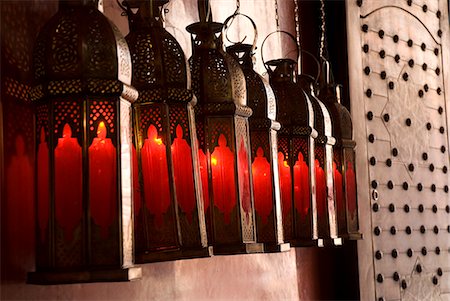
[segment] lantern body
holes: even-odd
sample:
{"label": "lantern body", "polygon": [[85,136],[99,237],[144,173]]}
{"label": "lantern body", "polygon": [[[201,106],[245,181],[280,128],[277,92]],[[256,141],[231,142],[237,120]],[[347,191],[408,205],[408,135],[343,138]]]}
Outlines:
{"label": "lantern body", "polygon": [[295,62],[288,59],[281,59],[267,62],[270,78],[270,82],[277,100],[277,119],[281,124],[281,128],[278,134],[278,164],[280,181],[281,199],[285,240],[290,242],[292,246],[311,246],[319,244],[318,237],[316,199],[315,150],[315,141],[317,137],[317,132],[314,127],[315,118],[312,103],[308,96],[294,81]]}
{"label": "lantern body", "polygon": [[140,268],[133,268],[133,259],[131,195],[131,104],[137,97],[137,92],[130,86],[131,72],[131,60],[126,42],[120,34],[98,10],[94,4],[80,4],[75,2],[61,6],[59,11],[45,26],[38,38],[34,58],[35,76],[38,84],[33,90],[31,95],[36,104],[37,170],[37,249],[36,272],[28,274],[28,283],[44,284],[103,281],[126,281],[140,276]]}
{"label": "lantern body", "polygon": [[211,248],[207,246],[206,230],[199,174],[198,151],[193,110],[195,99],[192,92],[188,90],[186,63],[184,53],[174,37],[170,35],[156,19],[149,15],[148,1],[141,6],[136,15],[129,16],[133,21],[130,32],[126,38],[129,45],[134,68],[132,82],[141,94],[134,106],[134,168],[139,172],[134,173],[134,199],[136,262],[140,263],[207,256],[211,256]]}
{"label": "lantern body", "polygon": [[263,252],[263,245],[256,242],[253,196],[251,173],[251,166],[248,118],[251,114],[251,109],[246,106],[246,97],[245,78],[237,62],[219,47],[220,43],[215,35],[222,30],[222,24],[210,22],[201,22],[190,25],[187,30],[193,34],[193,54],[190,60],[194,93],[198,98],[198,104],[196,108],[196,121],[199,144],[199,152],[203,190],[206,195],[205,200],[205,208],[207,220],[208,239],[214,247],[214,254],[229,254]]}
{"label": "lantern body", "polygon": [[341,239],[338,238],[336,216],[335,194],[334,185],[333,160],[333,148],[335,144],[335,139],[332,135],[332,124],[330,114],[328,110],[321,100],[315,96],[313,88],[314,79],[306,75],[302,74],[298,76],[298,84],[307,92],[312,104],[315,116],[314,120],[318,135],[315,141],[315,157],[316,197],[318,217],[318,222],[319,238],[326,243],[332,243],[338,245],[342,244]]}
{"label": "lantern body", "polygon": [[333,135],[336,139],[336,144],[334,148],[334,156],[333,169],[335,184],[338,235],[345,239],[354,240],[361,239],[362,235],[359,231],[358,206],[357,199],[357,191],[355,167],[355,150],[356,143],[352,140],[353,132],[351,116],[348,110],[339,102],[340,96],[340,88],[332,83],[323,83],[321,87],[319,96],[330,111],[333,125]]}
{"label": "lantern body", "polygon": [[274,93],[268,82],[253,70],[252,45],[244,44],[237,44],[226,48],[227,52],[231,55],[239,62],[244,74],[246,82],[247,96],[248,106],[252,109],[253,113],[249,120],[251,144],[252,175],[254,194],[256,230],[258,242],[264,243],[264,248],[265,252],[286,251],[290,249],[289,244],[284,243],[279,180],[277,141],[277,132],[280,128],[280,124],[275,120],[276,116],[276,102]]}

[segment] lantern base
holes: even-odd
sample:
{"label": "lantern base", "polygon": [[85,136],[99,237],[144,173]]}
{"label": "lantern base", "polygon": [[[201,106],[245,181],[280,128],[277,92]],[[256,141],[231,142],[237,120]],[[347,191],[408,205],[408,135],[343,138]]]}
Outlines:
{"label": "lantern base", "polygon": [[136,254],[135,259],[135,263],[145,263],[160,262],[177,260],[198,258],[209,257],[213,256],[213,247],[209,246],[201,249],[186,249],[182,250],[178,249],[172,249],[156,251],[152,251]]}
{"label": "lantern base", "polygon": [[291,247],[289,243],[275,244],[270,244],[264,243],[264,253],[272,253],[285,252],[290,251]]}
{"label": "lantern base", "polygon": [[296,240],[291,240],[290,243],[291,247],[323,247],[324,245],[324,240],[322,239],[300,239]]}
{"label": "lantern base", "polygon": [[40,272],[42,271],[28,273],[27,278],[27,283],[30,284],[45,285],[66,284],[81,283],[104,282],[125,282],[140,279],[142,276],[142,271],[141,267],[130,267],[126,268],[106,269],[92,270],[70,271],[56,271]]}
{"label": "lantern base", "polygon": [[239,245],[215,245],[214,248],[214,255],[224,255],[243,254],[264,253],[264,244],[260,243],[243,243]]}
{"label": "lantern base", "polygon": [[342,246],[343,244],[344,239],[343,237],[340,237],[336,238],[331,238],[323,239],[323,246],[331,247],[338,246]]}

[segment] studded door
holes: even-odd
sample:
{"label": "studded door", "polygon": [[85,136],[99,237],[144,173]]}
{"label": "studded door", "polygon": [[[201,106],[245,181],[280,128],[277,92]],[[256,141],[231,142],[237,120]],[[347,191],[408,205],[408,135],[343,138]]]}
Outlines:
{"label": "studded door", "polygon": [[450,219],[448,129],[448,95],[448,70],[444,70],[449,65],[448,56],[448,26],[449,22],[447,0],[347,0],[347,13],[351,98],[356,138],[358,145],[357,155],[359,163],[358,182],[362,187],[359,192],[361,223],[365,238],[358,246],[360,269],[361,300],[450,300]]}

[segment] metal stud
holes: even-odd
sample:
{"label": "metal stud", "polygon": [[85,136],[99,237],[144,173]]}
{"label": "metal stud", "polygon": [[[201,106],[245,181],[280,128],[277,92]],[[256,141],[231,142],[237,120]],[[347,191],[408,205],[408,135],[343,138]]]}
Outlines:
{"label": "metal stud", "polygon": [[412,122],[410,118],[407,118],[405,121],[405,123],[408,127],[411,126]]}
{"label": "metal stud", "polygon": [[405,72],[402,77],[403,77],[403,80],[406,81],[407,81],[409,76],[407,76],[409,75]]}
{"label": "metal stud", "polygon": [[441,116],[443,113],[443,107],[440,106],[438,109],[438,112]]}
{"label": "metal stud", "polygon": [[403,182],[402,187],[404,190],[408,190],[409,186],[410,185],[406,182]]}
{"label": "metal stud", "polygon": [[393,38],[394,43],[398,43],[399,39],[399,36],[398,35],[394,35]]}
{"label": "metal stud", "polygon": [[422,255],[425,256],[427,255],[427,248],[425,247],[424,246],[421,250]]}
{"label": "metal stud", "polygon": [[393,90],[395,86],[394,83],[395,82],[390,81],[388,85],[389,87],[389,89]]}
{"label": "metal stud", "polygon": [[426,49],[426,44],[424,43],[422,43],[421,46],[422,51],[425,51]]}
{"label": "metal stud", "polygon": [[410,38],[407,42],[407,44],[410,48],[411,47],[413,46],[413,42]]}
{"label": "metal stud", "polygon": [[407,255],[408,257],[412,257],[413,255],[413,251],[410,247],[407,251]]}
{"label": "metal stud", "polygon": [[391,236],[392,235],[396,235],[396,231],[397,231],[395,227],[396,226],[392,226],[390,229]]}
{"label": "metal stud", "polygon": [[424,92],[421,88],[421,90],[419,90],[418,95],[420,98],[423,98],[424,94]]}
{"label": "metal stud", "polygon": [[443,145],[442,147],[441,145],[441,152],[444,153],[445,153],[446,149],[447,148]]}
{"label": "metal stud", "polygon": [[380,38],[384,38],[384,34],[385,34],[383,30],[379,30],[378,34]]}
{"label": "metal stud", "polygon": [[439,77],[440,73],[440,68],[436,68],[435,71],[436,75],[438,75]]}
{"label": "metal stud", "polygon": [[445,209],[447,213],[450,213],[450,205],[446,205],[446,208]]}
{"label": "metal stud", "polygon": [[435,253],[438,255],[440,255],[441,250],[439,246],[438,245],[435,249]]}
{"label": "metal stud", "polygon": [[440,37],[442,37],[442,31],[440,28],[437,32],[437,35]]}
{"label": "metal stud", "polygon": [[377,282],[382,283],[383,283],[384,279],[384,276],[382,274],[378,274],[377,277]]}
{"label": "metal stud", "polygon": [[419,212],[422,213],[424,212],[424,208],[423,204],[420,204],[418,207]]}
{"label": "metal stud", "polygon": [[438,277],[439,275],[440,277],[443,275],[443,271],[442,268],[439,267],[437,270]]}
{"label": "metal stud", "polygon": [[426,125],[427,130],[429,130],[430,131],[432,127],[431,123],[428,122]]}
{"label": "metal stud", "polygon": [[439,229],[438,226],[435,225],[433,229],[433,231],[436,235],[437,234],[439,233]]}
{"label": "metal stud", "polygon": [[[404,290],[407,289],[407,285],[406,280],[402,280],[401,286],[403,290],[404,288]],[[409,1],[411,0],[407,0]]]}
{"label": "metal stud", "polygon": [[405,204],[404,207],[404,211],[407,213],[411,212],[410,211],[410,206],[407,204]]}
{"label": "metal stud", "polygon": [[438,95],[441,95],[441,91],[442,91],[440,87],[438,87],[436,91]]}
{"label": "metal stud", "polygon": [[432,173],[433,172],[435,168],[434,165],[435,164],[431,164],[429,165],[429,169]]}
{"label": "metal stud", "polygon": [[420,183],[418,183],[417,186],[418,191],[422,191],[423,189],[423,185]]}
{"label": "metal stud", "polygon": [[441,17],[441,12],[439,9],[436,13],[436,16],[439,20]]}
{"label": "metal stud", "polygon": [[377,226],[377,227],[374,228],[374,233],[377,237],[378,236],[381,234],[381,228]]}
{"label": "metal stud", "polygon": [[372,210],[375,212],[378,212],[379,210],[379,204],[378,203],[374,203],[372,206]]}
{"label": "metal stud", "polygon": [[439,53],[439,49],[437,48],[434,49],[434,54],[437,56]]}
{"label": "metal stud", "polygon": [[408,170],[412,172],[413,172],[415,168],[414,165],[415,164],[410,163],[408,166]]}
{"label": "metal stud", "polygon": [[414,66],[414,60],[412,59],[411,58],[408,62],[409,67],[413,68]]}
{"label": "metal stud", "polygon": [[421,234],[425,234],[426,230],[426,229],[424,225],[421,225],[420,228],[420,232]]}
{"label": "metal stud", "polygon": [[423,12],[427,12],[428,8],[427,5],[423,5],[422,8]]}
{"label": "metal stud", "polygon": [[370,98],[372,95],[372,90],[371,89],[367,89],[366,94],[366,96]]}
{"label": "metal stud", "polygon": [[448,170],[447,166],[443,166],[442,171],[445,175],[448,171]]}
{"label": "metal stud", "polygon": [[363,3],[363,0],[357,0],[356,3],[358,7],[361,7]]}
{"label": "metal stud", "polygon": [[377,260],[381,260],[383,256],[383,253],[380,251],[378,249],[375,253],[375,257]]}
{"label": "metal stud", "polygon": [[434,275],[432,281],[434,285],[437,285],[438,283],[438,278],[435,276]]}
{"label": "metal stud", "polygon": [[371,187],[374,189],[376,189],[378,186],[378,182],[375,180],[374,179],[371,183]]}
{"label": "metal stud", "polygon": [[425,72],[426,71],[428,67],[426,63],[423,63],[422,68]]}
{"label": "metal stud", "polygon": [[426,161],[427,159],[428,161],[428,155],[425,151],[422,155],[422,159]]}
{"label": "metal stud", "polygon": [[395,212],[395,205],[392,203],[390,203],[388,207],[390,212],[392,213]]}
{"label": "metal stud", "polygon": [[364,73],[367,75],[369,75],[371,71],[370,67],[368,66],[367,65],[364,69]]}
{"label": "metal stud", "polygon": [[375,136],[373,134],[369,134],[368,139],[370,143],[374,143],[375,139]]}
{"label": "metal stud", "polygon": [[368,53],[369,49],[369,45],[368,44],[364,44],[363,49],[364,52],[367,53]]}
{"label": "metal stud", "polygon": [[379,53],[380,58],[384,59],[386,54],[384,50],[381,50]]}
{"label": "metal stud", "polygon": [[393,166],[392,165],[392,160],[391,159],[387,159],[386,161],[386,165],[389,167]]}
{"label": "metal stud", "polygon": [[438,208],[437,205],[434,204],[432,207],[432,209],[433,213],[437,213],[438,212]]}
{"label": "metal stud", "polygon": [[373,113],[372,110],[371,112],[370,110],[367,114],[367,119],[369,120],[373,120],[373,116],[374,118]]}
{"label": "metal stud", "polygon": [[431,185],[431,190],[432,192],[436,192],[436,185],[434,184]]}
{"label": "metal stud", "polygon": [[398,149],[397,148],[393,148],[392,151],[392,155],[395,157],[399,156],[398,155]]}
{"label": "metal stud", "polygon": [[412,0],[407,0],[408,7],[409,6],[413,5],[412,4]]}
{"label": "metal stud", "polygon": [[444,187],[444,192],[447,193],[449,192],[449,187],[450,186],[446,185]]}
{"label": "metal stud", "polygon": [[441,126],[439,129],[439,132],[442,134],[444,134],[445,130],[444,127]]}
{"label": "metal stud", "polygon": [[387,184],[387,187],[392,190],[394,187],[394,185],[392,181],[390,179]]}
{"label": "metal stud", "polygon": [[391,252],[391,256],[394,258],[397,258],[398,256],[398,251],[395,249],[394,248]]}
{"label": "metal stud", "polygon": [[387,74],[386,73],[385,71],[382,71],[380,74],[381,79],[386,79]]}
{"label": "metal stud", "polygon": [[419,273],[423,272],[422,271],[422,267],[419,263],[417,266],[416,264],[416,271]]}
{"label": "metal stud", "polygon": [[394,58],[395,62],[398,63],[399,63],[400,59],[400,57],[397,53]]}
{"label": "metal stud", "polygon": [[424,86],[424,91],[427,92],[428,92],[429,88],[429,87],[426,83]]}
{"label": "metal stud", "polygon": [[385,122],[389,122],[390,117],[388,113],[387,113],[383,115],[383,118]]}
{"label": "metal stud", "polygon": [[365,24],[363,25],[362,26],[362,31],[367,33],[368,31],[368,26],[369,25]]}
{"label": "metal stud", "polygon": [[409,226],[408,225],[405,229],[405,232],[409,235],[411,235],[412,231],[411,227]]}
{"label": "metal stud", "polygon": [[375,157],[371,157],[369,161],[372,166],[376,165],[376,158]]}

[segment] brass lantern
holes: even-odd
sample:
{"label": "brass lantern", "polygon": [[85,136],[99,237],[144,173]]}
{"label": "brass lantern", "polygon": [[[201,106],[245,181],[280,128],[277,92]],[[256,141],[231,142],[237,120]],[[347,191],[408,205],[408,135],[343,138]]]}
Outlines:
{"label": "brass lantern", "polygon": [[[207,245],[206,231],[198,159],[198,149],[195,128],[193,107],[196,101],[188,87],[188,76],[185,57],[179,43],[164,29],[161,11],[162,5],[168,1],[141,0],[128,2],[130,6],[126,9],[130,22],[130,32],[126,38],[130,48],[133,66],[132,84],[139,90],[139,97],[134,106],[134,143],[133,147],[135,168],[134,179],[135,186],[134,195],[135,230],[136,262],[140,263],[198,257],[210,256],[212,248]],[[132,11],[131,6],[140,7],[135,15]]]}
{"label": "brass lantern", "polygon": [[323,59],[320,80],[319,96],[330,111],[333,127],[333,135],[336,139],[336,144],[334,147],[334,154],[333,171],[335,186],[336,207],[337,215],[337,230],[340,237],[351,240],[361,239],[362,235],[359,230],[357,191],[355,168],[355,148],[356,144],[353,140],[353,132],[351,116],[348,110],[340,103],[341,95],[341,87],[335,84],[332,73],[330,63]]}
{"label": "brass lantern", "polygon": [[[226,51],[239,62],[245,76],[247,93],[247,102],[253,113],[249,120],[251,144],[252,172],[254,195],[256,229],[258,242],[264,243],[264,252],[286,251],[290,249],[289,244],[284,242],[282,218],[278,169],[277,132],[280,128],[280,124],[276,120],[276,100],[273,91],[268,82],[253,69],[253,61],[256,38],[256,26],[250,17],[243,15],[251,21],[255,29],[255,39],[253,45],[238,43],[228,47]],[[234,15],[227,20],[231,20],[238,15]]]}
{"label": "brass lantern", "polygon": [[281,128],[278,133],[278,162],[283,220],[285,240],[295,247],[304,246],[312,246],[320,244],[318,237],[317,219],[315,173],[314,163],[315,159],[314,152],[316,139],[318,135],[314,125],[315,118],[312,103],[308,96],[295,81],[296,61],[284,58],[264,62],[270,77],[270,83],[274,91],[277,102],[277,119],[281,124]]}
{"label": "brass lantern", "polygon": [[131,85],[131,59],[126,41],[108,19],[98,10],[96,1],[76,0],[70,1],[60,1],[59,11],[44,27],[40,33],[35,46],[34,65],[36,83],[31,96],[36,105],[37,219],[37,242],[36,271],[28,274],[28,283],[45,284],[105,281],[126,281],[140,277],[141,269],[133,266],[133,233],[131,189],[131,104],[139,95]]}
{"label": "brass lantern", "polygon": [[319,238],[327,244],[332,243],[336,245],[342,244],[341,240],[338,236],[337,229],[335,199],[333,164],[333,149],[336,140],[332,135],[332,125],[330,113],[327,108],[320,99],[315,96],[315,90],[316,80],[309,75],[299,74],[297,78],[298,83],[308,95],[314,111],[314,115],[315,127],[318,133],[314,146],[315,158],[314,162],[316,189],[316,197]]}
{"label": "brass lantern", "polygon": [[246,96],[245,77],[237,62],[230,56],[223,51],[221,42],[219,37],[224,24],[212,22],[211,12],[207,13],[209,9],[209,0],[198,0],[200,21],[187,27],[192,36],[193,54],[190,60],[192,74],[193,90],[198,99],[198,103],[196,107],[196,120],[197,134],[199,141],[199,151],[202,183],[204,194],[207,221],[208,239],[213,246],[215,254],[229,254],[263,252],[263,245],[256,242],[253,196],[251,176],[251,166],[248,118],[251,114],[251,110],[246,104]]}

